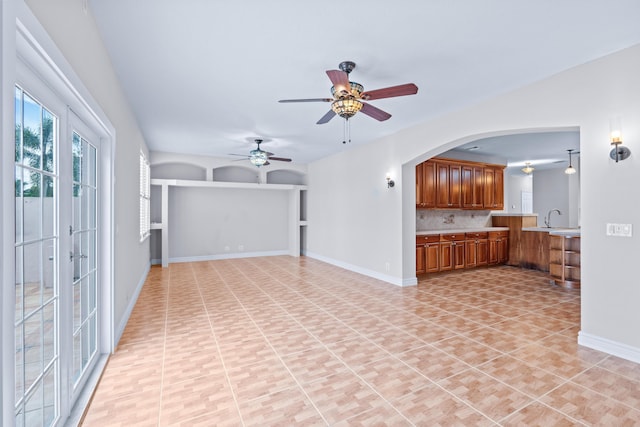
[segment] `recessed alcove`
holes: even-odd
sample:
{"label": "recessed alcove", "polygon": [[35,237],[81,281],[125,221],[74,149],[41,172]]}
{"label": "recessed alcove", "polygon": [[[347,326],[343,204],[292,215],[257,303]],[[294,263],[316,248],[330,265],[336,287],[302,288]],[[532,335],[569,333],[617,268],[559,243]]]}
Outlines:
{"label": "recessed alcove", "polygon": [[231,182],[254,183],[259,183],[258,179],[259,175],[256,167],[252,166],[252,168],[241,166],[224,166],[215,168],[212,171],[212,180],[219,182]]}
{"label": "recessed alcove", "polygon": [[171,179],[194,180],[206,180],[206,168],[196,165],[188,163],[175,162],[173,163],[167,163],[155,164],[150,166],[151,179]]}
{"label": "recessed alcove", "polygon": [[284,169],[279,169],[275,170],[266,172],[267,179],[267,183],[272,184],[279,184],[302,185],[306,185],[306,175],[297,171]]}

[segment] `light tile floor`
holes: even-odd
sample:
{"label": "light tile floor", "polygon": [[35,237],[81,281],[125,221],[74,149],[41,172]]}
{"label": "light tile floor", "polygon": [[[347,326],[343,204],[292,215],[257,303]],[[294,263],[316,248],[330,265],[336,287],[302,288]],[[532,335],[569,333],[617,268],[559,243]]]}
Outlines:
{"label": "light tile floor", "polygon": [[117,349],[112,355],[84,420],[84,426],[223,426],[356,425],[425,426],[600,425],[609,426],[640,425],[640,365],[577,345],[580,315],[580,291],[563,289],[550,285],[547,274],[504,266],[465,271],[422,278],[417,287],[400,288],[304,257],[268,257],[178,264],[152,268]]}

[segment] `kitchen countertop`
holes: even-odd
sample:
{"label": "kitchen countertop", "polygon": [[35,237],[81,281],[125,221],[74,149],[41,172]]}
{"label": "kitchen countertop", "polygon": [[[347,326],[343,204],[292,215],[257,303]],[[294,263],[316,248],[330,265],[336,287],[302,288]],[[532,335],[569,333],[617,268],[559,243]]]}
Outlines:
{"label": "kitchen countertop", "polygon": [[415,235],[436,235],[445,234],[468,233],[479,232],[502,231],[509,231],[509,227],[477,227],[473,228],[448,229],[434,230],[417,230]]}
{"label": "kitchen countertop", "polygon": [[507,216],[518,217],[533,216],[537,217],[539,215],[536,213],[492,213],[491,216]]}
{"label": "kitchen countertop", "polygon": [[559,228],[537,227],[526,227],[521,229],[523,231],[527,231],[546,232],[552,235],[574,237],[580,237],[582,231],[578,228]]}

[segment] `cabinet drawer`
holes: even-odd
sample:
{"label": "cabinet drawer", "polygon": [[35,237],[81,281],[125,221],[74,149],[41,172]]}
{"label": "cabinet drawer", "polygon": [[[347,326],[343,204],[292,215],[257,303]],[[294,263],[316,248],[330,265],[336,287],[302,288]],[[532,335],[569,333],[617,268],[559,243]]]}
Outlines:
{"label": "cabinet drawer", "polygon": [[453,233],[451,234],[441,234],[440,237],[440,241],[461,241],[465,239],[465,233]]}
{"label": "cabinet drawer", "polygon": [[416,244],[418,245],[422,244],[439,242],[440,240],[440,236],[438,235],[417,235],[416,238]]}
{"label": "cabinet drawer", "polygon": [[490,239],[504,238],[508,238],[509,234],[509,231],[493,231],[488,233]]}
{"label": "cabinet drawer", "polygon": [[488,237],[488,232],[474,232],[470,233],[465,233],[465,239],[487,239]]}

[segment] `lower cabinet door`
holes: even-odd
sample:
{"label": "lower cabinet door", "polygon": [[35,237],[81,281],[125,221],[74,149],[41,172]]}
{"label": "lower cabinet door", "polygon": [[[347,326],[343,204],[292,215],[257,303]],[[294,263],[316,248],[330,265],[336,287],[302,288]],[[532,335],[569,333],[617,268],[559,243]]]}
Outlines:
{"label": "lower cabinet door", "polygon": [[439,246],[440,246],[440,271],[445,271],[452,270],[454,266],[454,256],[452,242],[441,242]]}
{"label": "lower cabinet door", "polygon": [[425,249],[426,271],[427,273],[431,273],[440,271],[440,243],[431,243],[426,245]]}
{"label": "lower cabinet door", "polygon": [[479,266],[488,264],[488,255],[489,251],[488,246],[488,240],[484,239],[482,239],[477,241],[477,256],[476,261],[477,259],[477,265]]}
{"label": "lower cabinet door", "polygon": [[426,261],[425,254],[425,246],[423,245],[419,245],[421,246],[416,246],[416,274],[423,274],[426,272],[426,268],[425,261]]}
{"label": "lower cabinet door", "polygon": [[465,264],[466,268],[471,268],[477,266],[477,246],[475,240],[467,240],[465,243]]}
{"label": "lower cabinet door", "polygon": [[465,241],[458,241],[453,243],[453,260],[454,264],[453,269],[461,269],[465,268]]}

